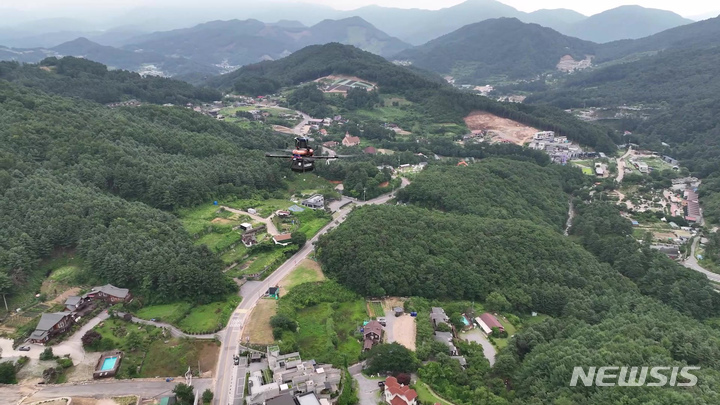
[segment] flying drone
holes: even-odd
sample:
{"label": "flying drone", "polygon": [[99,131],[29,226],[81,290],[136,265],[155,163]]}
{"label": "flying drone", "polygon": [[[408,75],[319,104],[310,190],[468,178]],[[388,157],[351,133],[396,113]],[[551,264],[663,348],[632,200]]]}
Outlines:
{"label": "flying drone", "polygon": [[328,160],[347,157],[348,156],[315,156],[314,151],[308,144],[308,138],[304,137],[295,137],[295,150],[289,151],[292,155],[285,155],[266,153],[265,156],[269,158],[274,158],[287,159],[291,161],[291,170],[298,172],[308,172],[314,170],[314,162],[317,160]]}

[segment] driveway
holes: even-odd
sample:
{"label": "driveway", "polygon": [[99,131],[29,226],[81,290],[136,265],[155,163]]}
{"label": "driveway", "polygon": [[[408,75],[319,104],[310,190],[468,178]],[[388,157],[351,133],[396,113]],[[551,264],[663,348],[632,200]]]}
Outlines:
{"label": "driveway", "polygon": [[[75,363],[82,362],[85,356],[85,352],[83,348],[81,339],[84,334],[101,322],[108,318],[107,312],[103,311],[87,323],[79,330],[62,342],[52,347],[54,354],[62,357],[68,353]],[[27,343],[21,346],[29,346],[32,350],[25,352],[12,349],[13,340],[2,338],[0,340],[0,347],[3,359],[16,359],[22,356],[26,356],[32,359],[38,359],[41,353],[45,350],[46,346],[37,344]]]}
{"label": "driveway", "polygon": [[378,380],[373,380],[368,378],[359,372],[357,374],[353,374],[353,377],[356,381],[358,385],[358,389],[359,405],[377,405],[380,400],[379,394],[380,388],[378,385]]}
{"label": "driveway", "polygon": [[475,328],[467,332],[460,333],[460,338],[473,342],[480,344],[483,348],[484,355],[488,360],[491,366],[495,364],[496,350],[495,348],[485,335],[483,331],[478,328]]}

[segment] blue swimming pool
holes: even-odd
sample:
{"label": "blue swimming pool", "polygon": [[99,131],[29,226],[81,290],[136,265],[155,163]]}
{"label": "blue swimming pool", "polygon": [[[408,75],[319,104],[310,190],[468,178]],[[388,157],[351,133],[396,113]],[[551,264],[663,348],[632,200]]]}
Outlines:
{"label": "blue swimming pool", "polygon": [[118,357],[109,357],[104,359],[102,366],[100,371],[108,371],[113,369],[118,359]]}
{"label": "blue swimming pool", "polygon": [[465,326],[469,326],[470,324],[470,323],[464,315],[462,318],[462,322],[463,322]]}

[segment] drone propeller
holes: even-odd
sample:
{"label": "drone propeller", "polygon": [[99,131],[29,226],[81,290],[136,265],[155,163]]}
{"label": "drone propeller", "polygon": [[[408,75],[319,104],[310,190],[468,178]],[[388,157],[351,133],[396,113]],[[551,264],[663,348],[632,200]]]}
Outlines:
{"label": "drone propeller", "polygon": [[265,156],[265,157],[272,158],[279,158],[288,159],[292,159],[292,156],[266,153]]}

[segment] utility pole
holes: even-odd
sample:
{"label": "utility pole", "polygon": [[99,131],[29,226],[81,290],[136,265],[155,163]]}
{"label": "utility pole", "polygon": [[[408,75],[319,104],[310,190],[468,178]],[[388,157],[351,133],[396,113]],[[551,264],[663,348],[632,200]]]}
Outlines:
{"label": "utility pole", "polygon": [[363,191],[363,200],[366,201],[366,188],[364,188]]}

